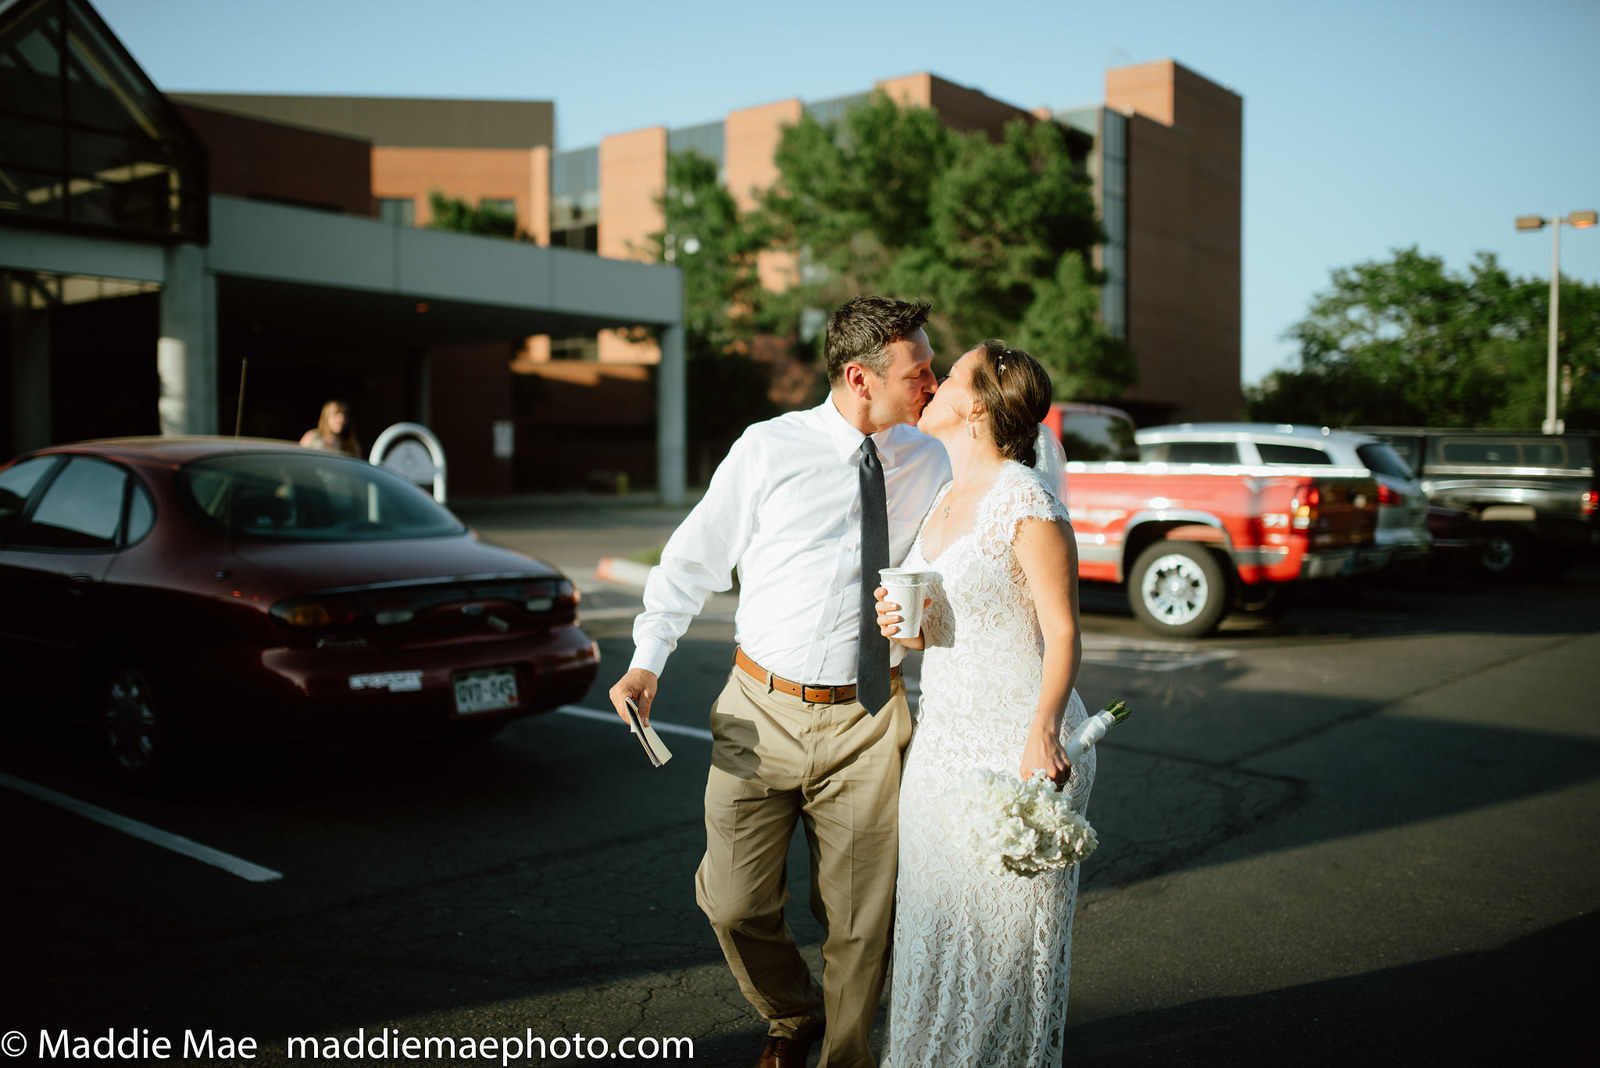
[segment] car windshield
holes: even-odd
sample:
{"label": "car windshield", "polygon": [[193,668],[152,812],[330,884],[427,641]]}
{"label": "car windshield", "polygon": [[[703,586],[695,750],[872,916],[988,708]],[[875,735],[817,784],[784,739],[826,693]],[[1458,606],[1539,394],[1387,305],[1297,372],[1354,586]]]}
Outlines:
{"label": "car windshield", "polygon": [[1357,454],[1367,468],[1373,472],[1410,481],[1415,479],[1415,474],[1394,448],[1388,444],[1380,442],[1373,442],[1357,446]]}
{"label": "car windshield", "polygon": [[285,452],[228,454],[192,462],[180,472],[179,487],[199,511],[234,534],[255,538],[303,541],[355,541],[448,536],[465,530],[461,523],[421,489],[378,467],[363,462],[307,450],[303,455]]}
{"label": "car windshield", "polygon": [[1135,460],[1139,459],[1139,450],[1134,437],[1134,426],[1125,418],[1097,412],[1077,412],[1067,411],[1062,416],[1061,438],[1066,459],[1070,461],[1088,461]]}
{"label": "car windshield", "polygon": [[1397,455],[1407,466],[1413,475],[1420,465],[1422,457],[1421,439],[1414,437],[1393,437],[1387,442]]}

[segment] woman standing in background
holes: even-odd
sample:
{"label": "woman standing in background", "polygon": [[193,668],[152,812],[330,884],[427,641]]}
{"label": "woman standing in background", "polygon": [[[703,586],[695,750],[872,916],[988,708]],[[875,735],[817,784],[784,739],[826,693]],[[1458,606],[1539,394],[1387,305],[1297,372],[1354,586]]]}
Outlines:
{"label": "woman standing in background", "polygon": [[361,455],[360,444],[354,432],[348,405],[343,400],[331,399],[323,406],[317,427],[307,431],[298,442],[301,446],[355,456]]}

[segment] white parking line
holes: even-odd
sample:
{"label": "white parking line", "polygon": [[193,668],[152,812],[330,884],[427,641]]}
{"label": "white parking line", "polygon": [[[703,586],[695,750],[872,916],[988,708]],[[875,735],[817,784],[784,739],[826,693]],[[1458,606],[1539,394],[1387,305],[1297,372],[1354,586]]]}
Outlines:
{"label": "white parking line", "polygon": [[1234,658],[1239,655],[1236,649],[1199,646],[1145,639],[1129,639],[1097,635],[1085,635],[1083,639],[1083,660],[1088,663],[1131,670],[1166,672]]}
{"label": "white parking line", "polygon": [[[578,706],[569,705],[560,707],[555,711],[568,715],[613,724],[619,727],[625,727],[624,721],[613,711],[601,711]],[[659,733],[673,733],[711,741],[713,737],[710,730],[652,719],[650,725]]]}
{"label": "white parking line", "polygon": [[183,837],[117,814],[33,783],[0,773],[0,785],[61,808],[132,836],[221,869],[248,881],[265,882],[282,879],[282,873],[262,867]]}

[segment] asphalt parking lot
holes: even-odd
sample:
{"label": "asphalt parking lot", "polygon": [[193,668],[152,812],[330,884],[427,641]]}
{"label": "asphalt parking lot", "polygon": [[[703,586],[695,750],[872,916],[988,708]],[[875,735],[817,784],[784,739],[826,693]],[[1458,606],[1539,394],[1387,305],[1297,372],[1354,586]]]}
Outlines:
{"label": "asphalt parking lot", "polygon": [[[1590,1019],[1600,886],[1600,730],[1593,691],[1600,644],[1600,567],[1587,563],[1559,581],[1492,587],[1448,575],[1327,590],[1278,621],[1236,618],[1205,642],[1158,642],[1142,632],[1109,590],[1085,591],[1086,660],[1078,687],[1092,706],[1125,696],[1135,714],[1104,743],[1091,812],[1103,846],[1087,865],[1077,924],[1067,1063],[1181,1065],[1577,1063],[1589,1059],[1600,1035]],[[668,667],[657,714],[676,759],[655,770],[605,709],[604,690],[626,666],[637,590],[593,577],[598,558],[657,546],[677,519],[663,508],[527,507],[467,513],[487,537],[543,555],[580,580],[586,627],[602,646],[602,676],[580,706],[518,723],[492,744],[444,747],[399,744],[328,753],[237,754],[213,767],[189,796],[147,799],[111,789],[68,737],[12,706],[0,738],[0,881],[8,977],[0,1033],[25,1040],[24,1064],[56,1037],[170,1038],[173,1063],[299,1064],[328,1041],[425,1038],[545,1040],[545,1056],[510,1063],[558,1063],[553,1050],[656,1050],[655,1063],[753,1065],[762,1031],[738,994],[692,897],[707,754],[703,717],[731,656],[732,598],[715,597]],[[173,847],[180,838],[276,877],[256,879]],[[797,886],[790,918],[810,955],[820,937]],[[343,1063],[425,1063],[373,1045]],[[161,832],[154,841],[117,820]]]}

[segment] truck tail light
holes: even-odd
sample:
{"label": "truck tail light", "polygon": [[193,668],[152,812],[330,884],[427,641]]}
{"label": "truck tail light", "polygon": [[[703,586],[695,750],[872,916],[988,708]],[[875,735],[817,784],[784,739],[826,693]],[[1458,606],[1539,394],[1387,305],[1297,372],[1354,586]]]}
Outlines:
{"label": "truck tail light", "polygon": [[1317,487],[1312,487],[1291,501],[1292,524],[1295,529],[1302,530],[1311,528],[1316,522],[1319,514],[1320,492]]}

